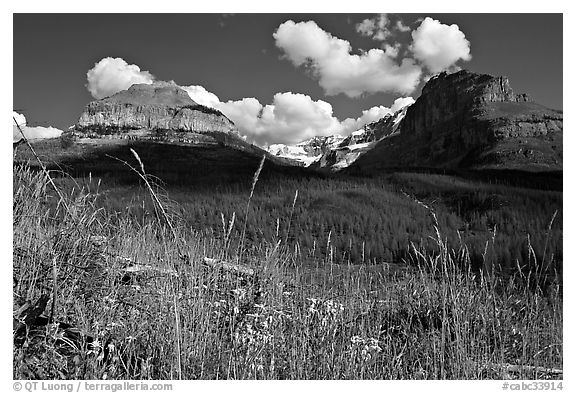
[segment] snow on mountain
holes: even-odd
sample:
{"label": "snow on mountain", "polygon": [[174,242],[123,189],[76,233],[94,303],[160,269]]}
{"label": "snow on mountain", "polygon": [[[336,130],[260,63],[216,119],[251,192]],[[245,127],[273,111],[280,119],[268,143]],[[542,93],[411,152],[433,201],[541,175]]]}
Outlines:
{"label": "snow on mountain", "polygon": [[300,144],[298,145],[273,144],[268,147],[267,151],[273,155],[290,159],[300,162],[305,166],[309,166],[313,162],[317,160],[322,154],[314,154],[305,150],[305,147]]}
{"label": "snow on mountain", "polygon": [[395,115],[393,122],[393,124],[392,133],[396,133],[396,132],[400,125],[402,120],[403,120],[406,115],[409,105],[408,105],[399,110]]}
{"label": "snow on mountain", "polygon": [[337,135],[325,136],[317,136],[294,145],[276,144],[269,146],[267,150],[274,155],[298,161],[305,166],[311,166],[318,169],[326,168],[332,171],[338,171],[350,165],[361,155],[372,148],[375,143],[382,139],[395,134],[399,132],[399,127],[406,114],[408,105],[393,114],[388,114],[381,119],[353,132],[348,136]]}
{"label": "snow on mountain", "polygon": [[328,151],[337,147],[346,137],[339,135],[332,135],[330,136],[317,136],[299,143],[295,145],[277,144],[270,145],[267,150],[270,154],[294,160],[299,162],[306,166],[308,166],[319,159],[324,154]]}

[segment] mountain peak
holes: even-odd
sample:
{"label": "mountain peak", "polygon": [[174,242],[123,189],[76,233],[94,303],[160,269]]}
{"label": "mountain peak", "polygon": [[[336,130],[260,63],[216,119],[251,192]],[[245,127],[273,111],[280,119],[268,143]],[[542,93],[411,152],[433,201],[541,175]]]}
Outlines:
{"label": "mountain peak", "polygon": [[100,100],[100,102],[106,102],[123,104],[142,105],[156,105],[176,108],[186,106],[194,106],[198,105],[195,101],[191,99],[187,92],[173,82],[157,81],[150,84],[134,84],[126,90],[121,91],[109,97]]}
{"label": "mountain peak", "polygon": [[165,142],[176,141],[180,143],[196,143],[207,140],[206,133],[238,134],[234,124],[218,110],[200,105],[190,98],[186,91],[173,82],[158,81],[150,84],[134,84],[129,88],[104,99],[94,101],[88,104],[74,129],[73,133],[80,137],[119,139],[131,138]]}
{"label": "mountain peak", "polygon": [[421,167],[515,169],[549,170],[562,167],[562,137],[563,119],[560,113],[533,102],[527,94],[515,94],[507,77],[475,73],[465,70],[452,73],[440,73],[429,80],[423,88],[420,97],[408,108],[399,128],[398,137],[393,140],[383,139],[369,152],[354,163],[356,170],[368,171],[391,167]]}
{"label": "mountain peak", "polygon": [[445,92],[440,94],[460,95],[462,97],[473,98],[482,102],[528,102],[533,100],[526,94],[515,94],[510,84],[508,77],[504,76],[495,76],[488,74],[483,74],[475,73],[464,69],[453,73],[442,72],[432,77],[425,85],[422,90],[422,96],[429,94],[437,94],[440,92]]}

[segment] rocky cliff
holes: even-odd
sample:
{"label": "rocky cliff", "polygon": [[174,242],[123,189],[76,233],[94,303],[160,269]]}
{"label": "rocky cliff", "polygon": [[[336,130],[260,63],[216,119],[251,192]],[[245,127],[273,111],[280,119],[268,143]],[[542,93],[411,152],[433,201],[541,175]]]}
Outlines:
{"label": "rocky cliff", "polygon": [[563,118],[562,112],[549,109],[532,101],[526,94],[515,94],[507,78],[472,73],[464,70],[452,74],[442,73],[429,80],[422,90],[421,96],[407,109],[405,117],[400,124],[398,132],[380,140],[374,147],[355,162],[350,169],[354,171],[368,172],[388,167],[496,168],[521,169],[562,169],[562,140]]}
{"label": "rocky cliff", "polygon": [[200,105],[193,101],[186,92],[174,83],[166,82],[156,82],[152,84],[136,84],[125,90],[106,98],[89,103],[71,133],[76,137],[105,138],[124,138],[192,142],[211,139],[209,134],[215,133],[237,134],[236,128],[232,122],[218,110]]}

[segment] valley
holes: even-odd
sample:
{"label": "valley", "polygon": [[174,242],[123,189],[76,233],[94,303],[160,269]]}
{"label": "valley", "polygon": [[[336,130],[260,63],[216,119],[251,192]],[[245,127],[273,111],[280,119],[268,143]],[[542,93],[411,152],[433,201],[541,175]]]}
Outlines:
{"label": "valley", "polygon": [[[13,183],[15,374],[18,378],[209,379],[447,379],[558,378],[562,376],[563,224],[562,114],[532,103],[526,96],[513,93],[506,79],[460,71],[431,78],[417,101],[346,136],[319,136],[292,146],[259,147],[247,141],[221,111],[199,105],[174,83],[137,84],[112,96],[88,104],[77,123],[60,137],[20,144],[14,154]],[[53,311],[47,316],[49,300]]]}

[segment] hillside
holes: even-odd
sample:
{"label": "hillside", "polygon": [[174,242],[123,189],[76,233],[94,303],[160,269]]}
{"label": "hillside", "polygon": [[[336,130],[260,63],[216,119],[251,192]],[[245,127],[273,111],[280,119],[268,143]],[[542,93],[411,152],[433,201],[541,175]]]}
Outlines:
{"label": "hillside", "polygon": [[561,112],[549,109],[532,101],[527,95],[514,93],[507,78],[472,73],[464,70],[451,74],[441,73],[433,78],[424,86],[421,96],[408,109],[397,134],[381,140],[349,168],[349,173],[371,173],[387,168],[427,167],[440,168],[497,169],[516,169],[532,171],[562,170],[562,142],[563,116]]}
{"label": "hillside", "polygon": [[[239,139],[221,140],[217,143],[179,144],[127,139],[115,140],[93,138],[73,143],[58,138],[49,140],[35,141],[33,145],[37,153],[49,169],[61,170],[75,178],[83,178],[89,176],[101,177],[114,183],[137,184],[139,179],[123,161],[138,166],[130,149],[137,151],[148,173],[155,176],[167,187],[199,185],[206,187],[224,184],[249,183],[263,155],[267,157],[263,175],[278,173],[304,177],[317,175],[305,169],[290,165],[282,159],[270,155],[264,151]],[[26,146],[18,150],[15,160],[18,165],[27,162],[34,167],[38,166],[35,159]],[[218,139],[223,135],[214,134]]]}

